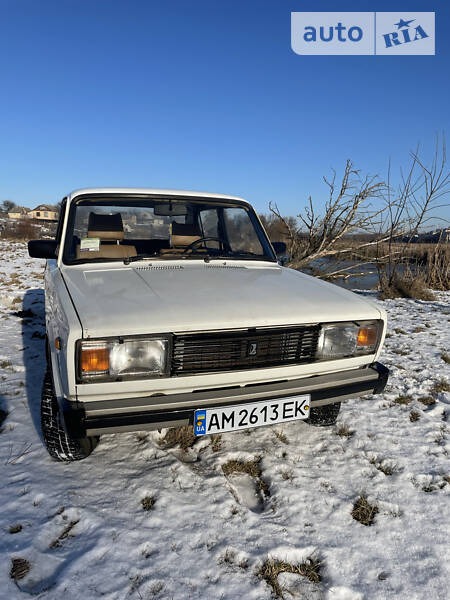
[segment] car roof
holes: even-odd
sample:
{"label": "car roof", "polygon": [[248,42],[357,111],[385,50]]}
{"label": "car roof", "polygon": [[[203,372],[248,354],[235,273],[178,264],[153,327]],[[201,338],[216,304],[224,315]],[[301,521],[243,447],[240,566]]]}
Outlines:
{"label": "car roof", "polygon": [[210,201],[218,201],[229,200],[246,204],[250,206],[249,202],[242,198],[235,196],[206,192],[201,192],[189,190],[160,189],[152,188],[139,188],[117,187],[106,187],[102,188],[85,188],[74,190],[67,197],[67,201],[72,202],[77,196],[94,195],[134,195],[142,195],[167,197],[204,198]]}

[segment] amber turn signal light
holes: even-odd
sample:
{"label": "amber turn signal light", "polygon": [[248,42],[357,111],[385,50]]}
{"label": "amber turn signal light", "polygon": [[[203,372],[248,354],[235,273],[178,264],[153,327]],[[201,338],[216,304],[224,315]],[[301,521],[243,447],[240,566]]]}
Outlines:
{"label": "amber turn signal light", "polygon": [[357,346],[360,347],[375,346],[377,339],[377,327],[373,326],[364,326],[359,328],[357,339]]}
{"label": "amber turn signal light", "polygon": [[99,348],[85,348],[81,350],[81,358],[80,363],[82,373],[97,372],[104,372],[109,370],[109,352],[108,348],[103,347]]}

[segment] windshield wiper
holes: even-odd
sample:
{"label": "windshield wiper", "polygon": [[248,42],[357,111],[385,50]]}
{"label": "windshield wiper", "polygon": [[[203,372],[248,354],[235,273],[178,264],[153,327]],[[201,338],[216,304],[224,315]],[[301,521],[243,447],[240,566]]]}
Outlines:
{"label": "windshield wiper", "polygon": [[134,256],[127,257],[123,259],[123,263],[126,265],[131,264],[129,263],[133,262],[145,259],[153,259],[157,257],[158,256],[153,254],[141,253],[143,254],[138,254]]}
{"label": "windshield wiper", "polygon": [[211,256],[212,260],[217,258],[222,259],[233,259],[248,258],[266,260],[268,260],[271,258],[266,255],[262,255],[251,251],[245,252],[238,252],[234,251],[226,254],[216,255]]}

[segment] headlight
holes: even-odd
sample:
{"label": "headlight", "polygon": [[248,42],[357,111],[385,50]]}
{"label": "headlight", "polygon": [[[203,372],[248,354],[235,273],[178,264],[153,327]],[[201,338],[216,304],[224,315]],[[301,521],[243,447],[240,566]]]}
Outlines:
{"label": "headlight", "polygon": [[117,338],[102,340],[82,340],[78,342],[77,358],[78,362],[77,369],[79,382],[108,381],[137,378],[138,379],[163,376],[167,374],[168,339],[155,337],[137,337],[135,338]]}
{"label": "headlight", "polygon": [[382,321],[369,321],[371,322],[353,323],[355,322],[344,323],[326,324],[322,325],[318,343],[317,354],[317,358],[322,359],[332,359],[356,356],[375,353],[380,340],[383,327]]}

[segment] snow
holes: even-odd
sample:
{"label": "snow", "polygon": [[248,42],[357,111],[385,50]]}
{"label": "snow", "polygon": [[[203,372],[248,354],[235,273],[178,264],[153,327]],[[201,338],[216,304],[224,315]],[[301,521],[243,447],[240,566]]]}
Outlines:
{"label": "snow", "polygon": [[[33,596],[50,600],[90,598],[256,599],[271,599],[271,588],[256,572],[268,558],[299,564],[312,555],[321,561],[322,582],[316,585],[299,575],[283,573],[278,577],[287,598],[319,598],[334,600],[447,598],[450,569],[448,558],[450,526],[449,392],[432,389],[442,379],[450,382],[450,367],[441,356],[450,352],[450,293],[438,293],[435,301],[393,300],[382,302],[389,314],[389,333],[381,360],[392,370],[388,387],[384,394],[345,402],[336,427],[314,428],[302,423],[224,434],[220,440],[202,439],[187,453],[160,444],[165,432],[139,433],[104,436],[94,453],[85,461],[67,464],[53,462],[42,445],[38,431],[40,390],[44,367],[42,261],[27,258],[25,244],[0,242],[0,408],[8,412],[0,434],[1,501],[0,599],[13,599]],[[252,461],[260,458],[261,477],[269,489],[264,495],[254,477],[240,473],[225,476],[221,466],[231,460]],[[372,526],[365,526],[352,517],[353,504],[362,495],[379,508]],[[29,561],[29,573],[15,582],[10,576],[13,559],[20,558]],[[144,510],[141,500],[153,496],[155,503],[151,510]],[[428,406],[418,399],[432,396],[436,402]]]}

